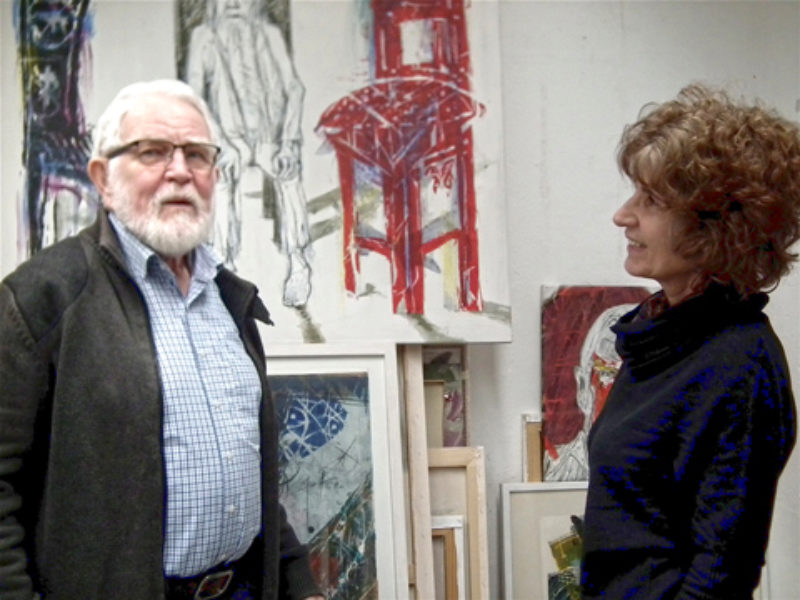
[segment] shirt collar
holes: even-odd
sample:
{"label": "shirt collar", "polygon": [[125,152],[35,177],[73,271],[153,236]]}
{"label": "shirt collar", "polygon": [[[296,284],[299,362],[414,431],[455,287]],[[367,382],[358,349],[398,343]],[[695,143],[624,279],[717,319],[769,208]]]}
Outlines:
{"label": "shirt collar", "polygon": [[[113,213],[109,213],[109,220],[119,239],[127,267],[136,279],[143,280],[147,278],[149,265],[158,264],[167,268],[165,263],[155,251],[140,240]],[[200,283],[206,283],[214,279],[222,265],[222,260],[209,244],[203,244],[194,250],[191,259],[193,261],[192,278]]]}

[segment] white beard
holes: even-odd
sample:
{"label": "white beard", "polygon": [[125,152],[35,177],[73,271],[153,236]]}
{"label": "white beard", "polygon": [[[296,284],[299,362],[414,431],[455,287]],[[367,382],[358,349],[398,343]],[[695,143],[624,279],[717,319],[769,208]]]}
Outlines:
{"label": "white beard", "polygon": [[[114,199],[114,215],[141,241],[159,254],[166,257],[182,257],[210,239],[213,222],[213,212],[195,191],[188,192],[169,189],[160,192],[153,198],[144,212],[138,212],[133,209],[133,203],[129,192],[119,179],[112,174],[108,183]],[[194,213],[181,211],[167,218],[160,214],[164,202],[176,197],[191,202],[195,209]]]}

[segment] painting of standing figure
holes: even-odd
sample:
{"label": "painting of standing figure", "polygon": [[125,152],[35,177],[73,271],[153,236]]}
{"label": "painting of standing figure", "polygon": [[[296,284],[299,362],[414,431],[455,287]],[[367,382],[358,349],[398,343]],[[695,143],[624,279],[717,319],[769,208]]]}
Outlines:
{"label": "painting of standing figure", "polygon": [[[305,305],[311,292],[311,247],[301,161],[301,118],[305,89],[296,71],[289,52],[288,29],[279,27],[270,13],[268,3],[257,0],[179,0],[178,9],[179,35],[189,39],[178,65],[179,75],[205,98],[214,117],[222,147],[217,202],[214,242],[229,267],[236,270],[242,248],[242,210],[243,182],[250,169],[260,178],[266,212],[274,218],[277,243],[287,263],[283,286],[283,304],[296,308]],[[275,12],[287,26],[288,3],[283,3],[283,9]]]}

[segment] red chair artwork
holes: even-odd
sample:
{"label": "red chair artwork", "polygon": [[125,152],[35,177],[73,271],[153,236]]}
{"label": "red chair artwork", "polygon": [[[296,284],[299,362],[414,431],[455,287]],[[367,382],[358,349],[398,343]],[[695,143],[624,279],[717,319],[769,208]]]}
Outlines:
{"label": "red chair artwork", "polygon": [[[424,272],[426,255],[452,240],[458,247],[458,309],[470,311],[482,311],[480,284],[471,121],[485,109],[473,98],[470,81],[471,71],[463,0],[372,0],[374,31],[374,83],[349,94],[324,110],[316,129],[336,150],[341,185],[345,289],[354,294],[360,269],[359,254],[369,250],[387,257],[391,270],[393,311],[414,314],[424,314]],[[365,166],[379,175],[385,221],[385,234],[359,225],[357,196],[359,167]],[[433,190],[446,191],[450,202],[447,216],[424,223],[425,184],[432,182]]]}

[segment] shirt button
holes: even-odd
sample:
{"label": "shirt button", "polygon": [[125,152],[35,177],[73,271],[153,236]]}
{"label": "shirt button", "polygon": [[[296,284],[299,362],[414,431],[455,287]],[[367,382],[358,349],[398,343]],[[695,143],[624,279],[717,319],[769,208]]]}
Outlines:
{"label": "shirt button", "polygon": [[227,512],[232,515],[236,514],[238,511],[238,507],[235,505],[229,505],[227,508]]}

